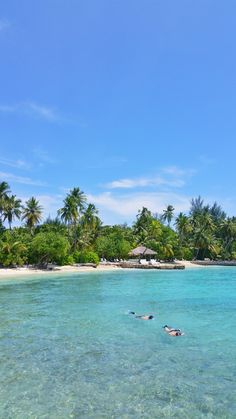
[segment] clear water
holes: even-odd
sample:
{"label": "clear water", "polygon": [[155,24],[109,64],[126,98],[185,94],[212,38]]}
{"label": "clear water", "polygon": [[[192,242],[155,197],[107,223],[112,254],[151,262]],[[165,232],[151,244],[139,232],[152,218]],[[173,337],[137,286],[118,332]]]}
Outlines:
{"label": "clear water", "polygon": [[[236,297],[236,268],[208,268],[182,271],[125,271],[59,276],[54,274],[50,276],[0,281],[0,348],[1,352],[0,373],[0,417],[5,418],[161,418],[236,418],[236,387],[235,383],[236,369],[236,324],[235,319]],[[176,338],[166,335],[160,327],[166,323],[184,330],[185,336]],[[126,313],[130,309],[141,313],[154,313],[156,318],[152,321],[136,320]]]}

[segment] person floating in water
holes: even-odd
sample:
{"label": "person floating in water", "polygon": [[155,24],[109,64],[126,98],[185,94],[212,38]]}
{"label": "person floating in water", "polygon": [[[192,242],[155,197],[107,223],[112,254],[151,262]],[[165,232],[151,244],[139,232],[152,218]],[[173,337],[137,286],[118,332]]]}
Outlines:
{"label": "person floating in water", "polygon": [[167,325],[163,326],[164,331],[167,333],[171,336],[181,336],[185,334],[179,329],[176,329],[171,327]]}
{"label": "person floating in water", "polygon": [[131,311],[128,313],[131,314],[135,316],[135,318],[141,319],[144,320],[149,320],[154,319],[154,316],[152,315],[137,315],[135,312]]}

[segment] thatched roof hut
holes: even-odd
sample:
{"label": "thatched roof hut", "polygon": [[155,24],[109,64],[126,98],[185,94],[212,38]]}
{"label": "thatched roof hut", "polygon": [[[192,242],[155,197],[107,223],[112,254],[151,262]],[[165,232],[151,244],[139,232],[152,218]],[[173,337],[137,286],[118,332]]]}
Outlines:
{"label": "thatched roof hut", "polygon": [[144,246],[138,246],[129,253],[130,256],[151,256],[156,255],[156,252],[151,249],[148,248]]}

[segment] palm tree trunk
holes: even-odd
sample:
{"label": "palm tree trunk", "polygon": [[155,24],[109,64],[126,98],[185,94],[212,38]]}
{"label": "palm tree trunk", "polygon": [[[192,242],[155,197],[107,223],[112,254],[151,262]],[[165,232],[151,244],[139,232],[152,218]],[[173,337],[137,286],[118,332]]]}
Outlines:
{"label": "palm tree trunk", "polygon": [[195,258],[195,260],[197,260],[200,250],[200,248],[198,248],[197,251]]}

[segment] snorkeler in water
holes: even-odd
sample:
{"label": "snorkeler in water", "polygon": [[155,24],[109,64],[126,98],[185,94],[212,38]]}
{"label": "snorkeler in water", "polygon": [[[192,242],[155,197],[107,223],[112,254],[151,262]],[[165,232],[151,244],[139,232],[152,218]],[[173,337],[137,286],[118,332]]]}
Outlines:
{"label": "snorkeler in water", "polygon": [[167,333],[171,336],[181,336],[185,334],[179,329],[176,329],[171,327],[167,325],[163,326],[164,331]]}
{"label": "snorkeler in water", "polygon": [[152,315],[137,315],[135,312],[131,311],[128,313],[131,314],[135,316],[135,318],[145,320],[149,320],[154,319],[154,316]]}

